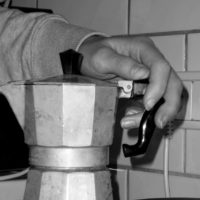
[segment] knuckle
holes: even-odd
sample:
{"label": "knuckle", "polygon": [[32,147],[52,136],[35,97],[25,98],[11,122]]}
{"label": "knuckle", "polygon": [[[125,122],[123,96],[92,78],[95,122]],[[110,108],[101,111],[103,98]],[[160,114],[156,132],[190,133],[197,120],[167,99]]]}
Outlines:
{"label": "knuckle", "polygon": [[143,49],[148,49],[149,50],[156,49],[157,51],[157,49],[152,39],[148,37],[142,36],[138,38],[138,42],[141,46]]}
{"label": "knuckle", "polygon": [[137,41],[147,44],[154,44],[153,40],[151,38],[144,36],[137,36],[134,38],[138,40]]}

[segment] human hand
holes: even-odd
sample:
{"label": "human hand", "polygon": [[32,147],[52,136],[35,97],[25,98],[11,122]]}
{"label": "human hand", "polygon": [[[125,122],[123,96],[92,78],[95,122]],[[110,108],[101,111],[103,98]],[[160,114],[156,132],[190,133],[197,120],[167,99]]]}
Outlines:
{"label": "human hand", "polygon": [[[81,73],[90,76],[101,79],[109,79],[119,77],[130,80],[149,79],[149,83],[145,92],[143,100],[144,106],[146,110],[150,110],[161,97],[165,97],[165,102],[159,109],[156,114],[155,119],[156,126],[160,128],[164,127],[168,121],[173,119],[176,115],[180,107],[181,101],[181,97],[183,86],[181,81],[168,62],[154,44],[152,40],[146,37],[122,36],[107,37],[109,38],[99,37],[94,37],[84,42],[81,46],[79,50],[84,56]],[[143,113],[142,110],[135,108],[130,108],[121,122],[121,126],[128,129],[138,127]]]}

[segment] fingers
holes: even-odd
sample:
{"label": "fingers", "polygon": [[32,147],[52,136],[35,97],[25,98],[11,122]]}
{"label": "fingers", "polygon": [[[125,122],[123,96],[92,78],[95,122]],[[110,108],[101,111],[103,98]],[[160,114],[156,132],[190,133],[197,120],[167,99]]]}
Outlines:
{"label": "fingers", "polygon": [[151,44],[152,45],[147,45],[147,48],[143,47],[140,52],[140,58],[142,63],[150,69],[149,82],[149,84],[146,90],[144,98],[144,103],[146,110],[150,110],[160,98],[164,95],[167,88],[169,79],[171,72],[171,67],[164,57],[160,52],[155,46]]}
{"label": "fingers", "polygon": [[138,112],[140,113],[125,116],[121,121],[121,127],[125,129],[129,129],[138,128],[140,124],[141,119],[143,114],[143,112]]}
{"label": "fingers", "polygon": [[121,123],[121,127],[125,129],[130,129],[139,127],[140,122],[144,111],[144,109],[140,106],[134,105],[136,106],[129,107],[126,112],[125,116],[122,118]]}
{"label": "fingers", "polygon": [[98,73],[105,74],[114,74],[122,78],[127,79],[135,80],[144,79],[148,77],[149,75],[149,69],[143,65],[138,63],[132,58],[125,55],[119,54],[115,51],[110,48],[106,47],[107,48],[101,48],[93,57],[96,69],[97,72],[98,70]]}
{"label": "fingers", "polygon": [[[149,42],[140,46],[140,50],[135,57],[138,62],[142,63],[142,65],[148,68],[150,72],[149,75],[149,84],[147,87],[144,97],[144,105],[146,110],[150,110],[158,101],[161,97],[165,97],[165,102],[159,109],[156,114],[155,119],[156,126],[160,128],[164,128],[164,127],[168,121],[173,119],[176,115],[181,104],[181,95],[183,88],[182,84],[180,80],[170,65],[153,43]],[[139,113],[126,116],[122,121],[122,126],[125,128],[131,128],[138,127],[142,114],[141,112],[137,112]],[[134,57],[134,55],[131,56]]]}
{"label": "fingers", "polygon": [[174,72],[172,71],[171,75],[170,76],[169,81],[164,97],[166,101],[160,108],[157,113],[155,117],[155,122],[157,126],[157,127],[162,128],[167,124],[167,122],[174,119],[180,108],[181,102],[181,95],[183,90],[183,86],[180,80]]}
{"label": "fingers", "polygon": [[173,119],[176,115],[181,104],[181,97],[183,86],[180,80],[170,65],[153,43],[146,43],[147,45],[142,47],[139,58],[144,65],[149,67],[150,69],[149,84],[146,90],[144,97],[144,105],[146,110],[150,110],[155,104],[162,96],[165,98],[165,102],[159,109],[156,114],[155,118],[155,122],[158,128],[163,128],[168,121]]}
{"label": "fingers", "polygon": [[[113,59],[113,65],[110,65],[110,72],[115,74],[124,78],[136,80],[140,79],[145,78],[149,75],[149,84],[146,90],[144,97],[144,105],[146,110],[150,110],[157,102],[160,98],[164,96],[166,102],[160,108],[157,113],[155,117],[155,122],[157,127],[163,128],[169,120],[171,120],[175,117],[178,112],[179,106],[181,103],[182,84],[179,78],[160,52],[153,46],[147,48],[148,52],[143,52],[141,58],[141,63],[145,64],[146,68],[150,70],[145,73],[144,65],[138,64],[136,61],[125,56],[120,56],[112,51],[112,55],[117,57]],[[138,127],[142,116],[142,112],[138,112],[124,117],[121,122],[122,127],[128,129]],[[142,76],[138,73],[142,68]],[[142,56],[146,55],[144,59]],[[116,59],[119,58],[120,60]],[[130,73],[133,72],[133,74]]]}
{"label": "fingers", "polygon": [[169,65],[163,62],[162,62],[153,63],[153,64],[151,68],[151,71],[149,79],[149,84],[146,90],[146,92],[144,98],[144,103],[146,110],[150,110],[160,98],[164,95],[168,85],[168,82],[171,71],[171,69]]}
{"label": "fingers", "polygon": [[[167,87],[163,96],[164,96],[165,102],[158,110],[155,116],[155,120],[156,126],[160,128],[164,128],[168,121],[173,120],[180,109],[182,92],[183,91],[183,87],[182,83],[173,70],[171,70],[171,71]],[[129,108],[129,109],[126,114],[126,116],[122,119],[121,124],[122,128],[127,129],[135,128],[139,127],[140,121],[142,117],[143,113],[143,110],[138,105],[134,105],[136,106]]]}
{"label": "fingers", "polygon": [[[118,36],[104,39],[99,39],[94,42],[85,42],[81,49],[84,56],[82,69],[82,73],[91,76],[98,78],[105,79],[111,76],[107,75],[114,75],[110,78],[118,77],[126,79],[135,80],[144,79],[148,78],[149,82],[143,99],[145,108],[146,110],[150,110],[158,101],[161,97],[165,97],[165,103],[161,106],[156,114],[155,120],[157,127],[163,128],[167,121],[174,118],[181,103],[182,83],[175,73],[168,62],[150,39],[142,37],[124,36],[125,37]],[[138,112],[131,115],[126,115],[122,120],[122,126],[127,127],[138,127],[142,112]]]}
{"label": "fingers", "polygon": [[[113,68],[113,72],[120,76],[122,74],[127,77],[136,80],[149,77],[149,84],[146,90],[144,97],[144,105],[146,110],[150,110],[156,103],[165,93],[168,86],[168,83],[171,72],[171,67],[160,51],[156,47],[151,39],[144,37],[130,37],[127,39],[120,39],[115,37],[114,40],[111,39],[109,44],[112,43],[112,48],[116,50],[119,54],[115,54],[118,56],[121,54],[125,55],[128,57],[132,58],[137,65],[133,65],[137,67],[132,67],[131,64],[127,65],[128,67],[123,71],[125,64],[121,65],[115,65],[119,67]],[[141,69],[141,73],[147,72],[143,77],[138,75]],[[145,68],[146,66],[146,70],[144,70]],[[149,72],[146,71],[149,70]]]}

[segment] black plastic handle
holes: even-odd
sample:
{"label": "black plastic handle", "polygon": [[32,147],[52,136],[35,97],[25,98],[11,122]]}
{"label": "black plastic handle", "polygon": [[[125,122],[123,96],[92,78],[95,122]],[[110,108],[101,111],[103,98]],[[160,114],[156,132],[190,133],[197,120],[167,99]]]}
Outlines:
{"label": "black plastic handle", "polygon": [[145,111],[142,117],[139,128],[138,139],[137,143],[133,145],[124,144],[122,145],[124,156],[127,157],[138,156],[136,155],[144,154],[147,150],[148,146],[150,142],[154,131],[156,126],[154,121],[155,115],[160,106],[165,102],[164,98],[161,98],[150,111]]}
{"label": "black plastic handle", "polygon": [[76,51],[72,49],[70,49],[60,53],[60,58],[63,71],[64,74],[75,74],[79,75],[81,74],[80,70],[81,72],[81,67],[83,59],[83,55]]}

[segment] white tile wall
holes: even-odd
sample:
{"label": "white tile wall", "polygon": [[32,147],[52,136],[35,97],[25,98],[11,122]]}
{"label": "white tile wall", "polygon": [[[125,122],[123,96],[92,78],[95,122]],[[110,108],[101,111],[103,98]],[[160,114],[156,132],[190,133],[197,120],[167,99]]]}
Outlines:
{"label": "white tile wall", "polygon": [[[164,184],[164,178],[163,174],[153,173],[150,172],[134,171],[133,170],[129,172],[130,174],[129,179],[130,183],[129,188],[129,200],[133,200],[147,198],[156,198],[165,197]],[[200,196],[200,179],[189,177],[176,176],[170,175],[169,178],[170,193],[171,197],[186,197],[199,198]]]}
{"label": "white tile wall", "polygon": [[149,1],[143,0],[131,0],[130,27],[130,32],[133,33],[157,32],[179,30],[194,29],[199,28],[200,11],[200,1],[198,0],[147,0]]}
{"label": "white tile wall", "polygon": [[200,120],[200,111],[199,107],[200,103],[200,81],[195,81],[193,84],[192,100],[192,119],[195,120]]}
{"label": "white tile wall", "polygon": [[100,0],[102,1],[96,0],[86,0],[82,1],[78,0],[50,0],[52,1],[46,0],[39,0],[39,8],[51,8],[54,12],[62,15],[68,19],[72,23],[82,26],[97,30],[102,31],[108,34],[120,34],[127,33],[127,28],[128,6],[128,0]]}
{"label": "white tile wall", "polygon": [[164,186],[163,175],[149,172],[145,172],[132,170],[129,173],[129,199],[127,200],[133,200],[145,198],[153,198],[164,197],[165,193],[164,192]]}
{"label": "white tile wall", "polygon": [[166,58],[170,63],[173,68],[177,71],[185,71],[185,36],[183,35],[171,35],[169,36],[157,36],[151,37],[157,46]]}
{"label": "white tile wall", "polygon": [[199,54],[200,50],[200,33],[196,33],[192,34],[189,34],[188,37],[188,70],[191,71],[200,71],[200,58]]}
{"label": "white tile wall", "polygon": [[199,157],[200,137],[200,130],[189,130],[188,128],[186,136],[186,172],[189,173],[196,174],[200,175],[200,161]]}
{"label": "white tile wall", "polygon": [[199,200],[200,194],[200,179],[191,178],[187,177],[175,176],[171,176],[169,177],[170,187],[170,192],[172,197],[187,197],[198,198]]}

